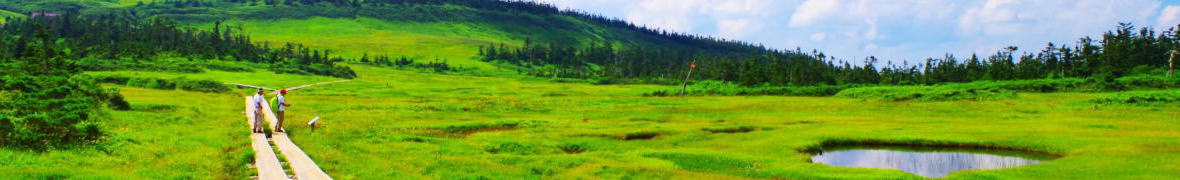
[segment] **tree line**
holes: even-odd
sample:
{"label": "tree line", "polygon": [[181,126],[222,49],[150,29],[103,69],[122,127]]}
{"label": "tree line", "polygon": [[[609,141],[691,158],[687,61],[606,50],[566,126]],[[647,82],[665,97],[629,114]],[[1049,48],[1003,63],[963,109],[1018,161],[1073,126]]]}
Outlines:
{"label": "tree line", "polygon": [[[640,46],[618,47],[606,42],[579,48],[555,43],[537,43],[526,40],[523,46],[509,47],[503,44],[488,45],[480,48],[479,54],[482,60],[522,67],[521,73],[539,76],[625,80],[674,84],[676,79],[683,78],[690,62],[696,61],[699,68],[694,73],[694,79],[715,80],[746,85],[789,85],[796,86],[865,84],[908,85],[991,80],[1009,80],[1051,78],[1111,78],[1144,73],[1160,74],[1168,65],[1168,51],[1180,47],[1180,33],[1173,28],[1159,33],[1148,27],[1138,28],[1126,23],[1121,23],[1112,31],[1107,32],[1097,41],[1088,37],[1080,38],[1074,47],[1050,43],[1040,51],[1018,53],[1018,47],[1008,47],[984,58],[974,54],[963,58],[950,54],[939,58],[929,58],[917,64],[887,62],[884,67],[878,67],[879,61],[876,57],[868,56],[860,66],[815,51],[807,52],[799,50],[769,50],[757,53],[729,54],[704,51],[690,51],[667,48]],[[540,68],[554,66],[561,68]]]}
{"label": "tree line", "polygon": [[53,56],[68,59],[96,58],[112,61],[151,61],[161,57],[181,57],[193,60],[218,60],[251,62],[260,64],[277,72],[315,74],[346,78],[355,77],[355,73],[348,67],[334,64],[344,60],[330,55],[330,51],[316,50],[296,44],[287,44],[282,48],[271,48],[265,43],[257,44],[251,41],[249,37],[235,32],[219,23],[210,30],[202,30],[182,28],[174,22],[160,18],[141,20],[113,14],[87,17],[70,14],[65,14],[58,16],[44,16],[26,19],[15,19],[0,27],[0,50],[0,59],[20,59],[33,55],[34,48],[29,48],[34,32],[44,30],[54,38]]}

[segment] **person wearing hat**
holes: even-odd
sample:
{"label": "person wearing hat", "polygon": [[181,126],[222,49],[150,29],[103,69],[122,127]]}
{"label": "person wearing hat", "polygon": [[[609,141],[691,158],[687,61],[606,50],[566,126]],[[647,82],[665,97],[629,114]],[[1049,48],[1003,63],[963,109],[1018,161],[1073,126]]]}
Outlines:
{"label": "person wearing hat", "polygon": [[263,122],[263,114],[262,110],[265,99],[263,96],[264,89],[259,87],[257,93],[253,97],[253,103],[255,106],[255,114],[254,129],[253,128],[254,133],[262,133],[263,131],[262,120]]}
{"label": "person wearing hat", "polygon": [[285,128],[283,128],[283,123],[285,119],[285,108],[290,106],[290,104],[286,103],[285,98],[286,95],[288,91],[285,89],[281,89],[279,94],[277,98],[276,99],[276,103],[278,107],[277,113],[276,132],[285,132]]}

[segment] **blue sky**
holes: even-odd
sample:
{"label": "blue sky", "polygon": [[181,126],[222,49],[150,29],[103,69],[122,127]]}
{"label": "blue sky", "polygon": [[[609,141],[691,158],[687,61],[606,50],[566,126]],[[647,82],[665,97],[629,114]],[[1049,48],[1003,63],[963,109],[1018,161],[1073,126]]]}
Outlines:
{"label": "blue sky", "polygon": [[883,61],[901,61],[918,62],[928,57],[941,57],[945,54],[968,55],[975,53],[986,55],[1008,46],[1017,46],[1024,50],[1037,51],[1044,48],[1047,42],[1073,44],[1079,38],[1085,36],[1096,37],[1112,29],[1120,22],[1130,22],[1137,26],[1151,26],[1157,29],[1165,29],[1180,24],[1180,0],[534,0],[550,3],[564,9],[569,8],[624,19],[637,24],[680,32],[706,35],[761,44],[778,49],[793,49],[797,47],[809,51],[813,49],[856,63],[868,56],[876,56]]}

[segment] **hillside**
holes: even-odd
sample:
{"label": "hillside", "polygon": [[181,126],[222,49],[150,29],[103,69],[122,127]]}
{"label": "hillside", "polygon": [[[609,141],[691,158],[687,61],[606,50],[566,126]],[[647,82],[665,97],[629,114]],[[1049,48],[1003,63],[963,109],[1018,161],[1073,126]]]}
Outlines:
{"label": "hillside", "polygon": [[112,1],[94,0],[56,0],[52,1],[0,3],[0,9],[23,13],[39,11],[66,12],[100,15],[125,13],[138,18],[162,17],[175,20],[196,27],[211,27],[214,22],[222,21],[247,33],[257,42],[270,42],[276,44],[293,42],[334,51],[348,57],[360,57],[365,54],[378,55],[407,56],[422,61],[444,61],[455,66],[472,67],[488,70],[496,67],[474,59],[481,47],[500,43],[513,47],[522,46],[525,42],[562,44],[583,47],[594,44],[609,43],[619,47],[659,47],[690,51],[712,52],[721,54],[759,52],[766,51],[764,47],[700,36],[687,35],[635,26],[624,21],[571,11],[563,11],[549,5],[526,2],[430,0],[426,1],[367,1],[357,4],[346,1],[319,0],[279,1],[273,4],[258,2],[226,0],[144,1],[128,0]]}

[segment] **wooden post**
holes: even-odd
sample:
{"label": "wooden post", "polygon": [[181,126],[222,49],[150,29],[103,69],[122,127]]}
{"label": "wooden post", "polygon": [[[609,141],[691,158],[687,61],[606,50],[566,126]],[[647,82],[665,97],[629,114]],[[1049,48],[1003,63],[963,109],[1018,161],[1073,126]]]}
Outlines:
{"label": "wooden post", "polygon": [[690,79],[693,69],[695,69],[696,65],[696,61],[694,59],[690,64],[690,68],[687,74],[685,79],[682,84],[682,88],[679,94],[680,96],[684,96],[686,92],[687,85],[687,81]]}
{"label": "wooden post", "polygon": [[1170,78],[1173,76],[1174,68],[1174,59],[1177,53],[1180,53],[1175,50],[1172,50],[1168,52],[1170,56],[1169,59],[1169,70],[1167,74],[1168,78]]}

